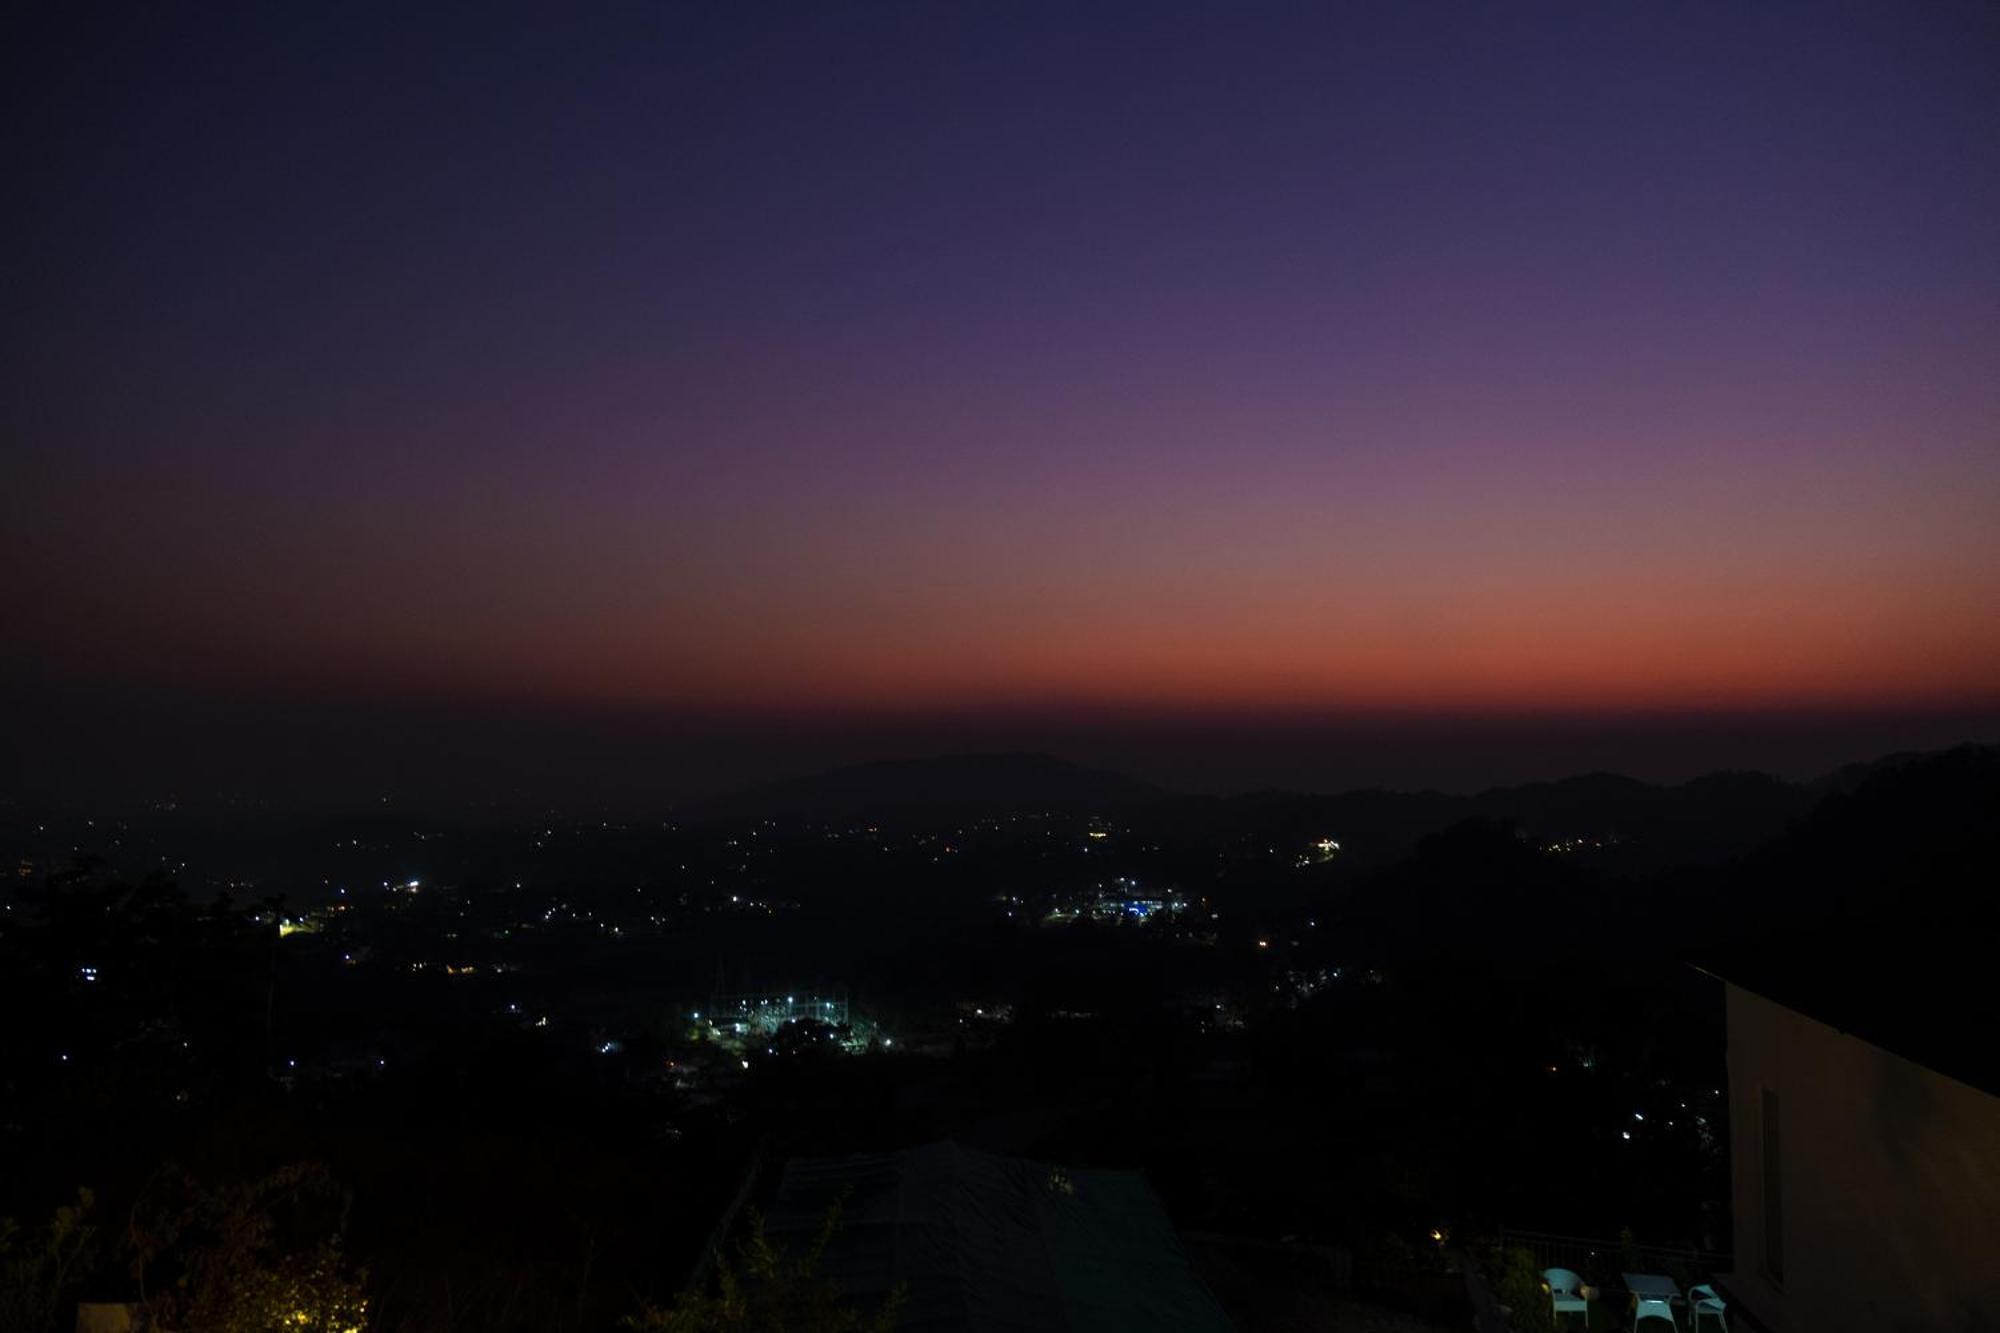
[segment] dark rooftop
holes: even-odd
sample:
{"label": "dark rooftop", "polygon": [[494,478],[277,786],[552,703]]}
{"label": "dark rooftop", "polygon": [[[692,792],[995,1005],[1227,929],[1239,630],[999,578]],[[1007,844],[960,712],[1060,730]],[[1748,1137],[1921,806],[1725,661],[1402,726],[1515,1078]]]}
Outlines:
{"label": "dark rooftop", "polygon": [[891,1153],[789,1161],[766,1230],[775,1241],[810,1236],[834,1201],[844,1199],[841,1223],[823,1255],[823,1271],[862,1303],[880,1302],[899,1281],[909,1292],[898,1327],[914,1331],[1181,1330],[1187,1333],[1219,1333],[1232,1327],[1219,1304],[1193,1272],[1178,1236],[1149,1185],[1136,1172],[1068,1169],[1026,1159],[993,1155],[946,1142]]}

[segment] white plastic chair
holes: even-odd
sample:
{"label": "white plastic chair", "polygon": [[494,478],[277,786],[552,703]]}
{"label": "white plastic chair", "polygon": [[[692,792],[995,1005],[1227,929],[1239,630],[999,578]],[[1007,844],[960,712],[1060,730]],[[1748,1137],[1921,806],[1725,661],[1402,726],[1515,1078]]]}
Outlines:
{"label": "white plastic chair", "polygon": [[1543,1279],[1551,1294],[1552,1306],[1552,1322],[1565,1312],[1583,1314],[1587,1330],[1589,1317],[1589,1306],[1581,1291],[1583,1281],[1575,1272],[1561,1268],[1551,1268],[1543,1271]]}
{"label": "white plastic chair", "polygon": [[1725,1316],[1726,1304],[1711,1286],[1705,1284],[1691,1287],[1687,1293],[1692,1328],[1698,1330],[1703,1316],[1713,1316],[1726,1333],[1728,1328]]}
{"label": "white plastic chair", "polygon": [[1674,1329],[1678,1327],[1670,1302],[1664,1299],[1650,1298],[1636,1298],[1632,1326],[1635,1333],[1641,1320],[1649,1318],[1664,1318]]}

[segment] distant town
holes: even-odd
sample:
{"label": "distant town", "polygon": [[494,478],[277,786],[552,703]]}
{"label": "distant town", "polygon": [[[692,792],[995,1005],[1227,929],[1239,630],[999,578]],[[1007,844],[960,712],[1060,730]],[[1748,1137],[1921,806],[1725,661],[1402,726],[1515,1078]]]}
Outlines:
{"label": "distant town", "polygon": [[[1419,1324],[1457,1320],[1466,1264],[1503,1285],[1517,1251],[1608,1283],[1638,1253],[1688,1286],[1732,1268],[1742,1222],[1733,1194],[1724,979],[1754,987],[1763,918],[1739,876],[1760,857],[1807,855],[1830,802],[1845,832],[1897,814],[1894,785],[1992,782],[1991,750],[1851,770],[1812,787],[1761,780],[1661,788],[1584,779],[1427,809],[1436,827],[1373,792],[1373,824],[1345,798],[1150,799],[1111,808],[1012,809],[971,818],[939,799],[970,770],[987,793],[1010,759],[911,764],[900,805],[870,779],[878,814],[831,821],[778,811],[630,820],[256,817],[256,826],[168,809],[122,814],[9,811],[0,940],[13,1027],[5,1059],[16,1110],[0,1128],[12,1210],[86,1186],[101,1217],[148,1206],[160,1160],[210,1189],[304,1159],[323,1165],[346,1203],[345,1246],[383,1327],[420,1327],[450,1302],[495,1327],[599,1328],[670,1303],[750,1208],[778,1208],[785,1163],[948,1140],[1013,1159],[1143,1174],[1221,1306],[1244,1327],[1271,1301],[1346,1302]],[[1763,883],[1773,913],[1823,886],[1790,870]],[[126,1300],[107,1232],[86,1285]],[[1668,840],[1692,802],[1729,804],[1687,843]],[[493,1152],[542,1167],[488,1178]]]}

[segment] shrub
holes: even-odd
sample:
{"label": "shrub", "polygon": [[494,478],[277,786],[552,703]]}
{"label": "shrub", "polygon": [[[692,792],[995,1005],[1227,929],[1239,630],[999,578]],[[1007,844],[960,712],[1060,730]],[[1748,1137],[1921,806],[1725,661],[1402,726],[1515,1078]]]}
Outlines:
{"label": "shrub", "polygon": [[25,1228],[11,1218],[0,1218],[0,1329],[37,1333],[60,1328],[59,1316],[65,1311],[66,1297],[94,1243],[96,1232],[88,1217],[94,1201],[90,1190],[79,1190],[77,1204],[59,1207],[47,1225]]}
{"label": "shrub", "polygon": [[1507,1311],[1509,1328],[1515,1333],[1551,1333],[1553,1322],[1549,1293],[1532,1253],[1523,1246],[1491,1248],[1481,1256],[1481,1267],[1495,1298]]}

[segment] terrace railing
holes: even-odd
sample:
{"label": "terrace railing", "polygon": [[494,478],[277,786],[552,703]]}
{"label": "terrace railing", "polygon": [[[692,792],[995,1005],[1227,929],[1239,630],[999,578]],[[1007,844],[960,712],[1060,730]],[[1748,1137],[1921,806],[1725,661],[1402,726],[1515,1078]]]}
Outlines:
{"label": "terrace railing", "polygon": [[1532,1254],[1536,1269],[1558,1267],[1573,1270],[1594,1286],[1619,1288],[1621,1273],[1628,1271],[1658,1273],[1673,1277],[1683,1287],[1708,1280],[1714,1273],[1732,1267],[1731,1254],[1688,1246],[1658,1246],[1625,1241],[1619,1238],[1597,1238],[1508,1229],[1499,1233],[1503,1244],[1524,1248]]}

